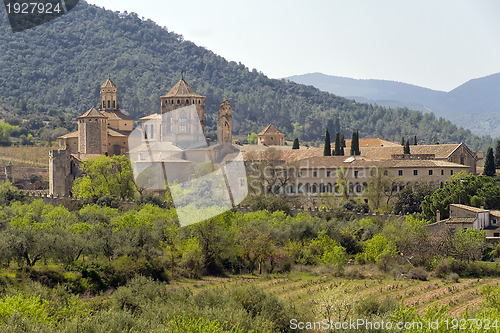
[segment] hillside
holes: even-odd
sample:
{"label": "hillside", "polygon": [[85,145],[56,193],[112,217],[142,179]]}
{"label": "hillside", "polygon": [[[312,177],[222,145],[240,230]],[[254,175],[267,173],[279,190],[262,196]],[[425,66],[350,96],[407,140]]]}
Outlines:
{"label": "hillside", "polygon": [[[311,74],[298,75],[286,78],[294,82],[313,86],[327,92],[354,99],[358,102],[363,102],[392,107],[406,107],[426,112],[432,111],[437,115],[451,120],[456,124],[469,129],[474,133],[481,135],[487,134],[496,137],[500,137],[500,119],[498,115],[500,108],[500,73],[472,80],[465,83],[449,92],[437,91],[404,83],[384,80],[361,80],[327,75],[319,73],[309,73]],[[481,117],[476,116],[481,113]]]}
{"label": "hillside", "polygon": [[353,129],[359,129],[363,137],[376,136],[389,140],[399,141],[401,137],[417,135],[422,143],[466,142],[475,149],[483,149],[492,143],[490,137],[479,138],[447,121],[406,109],[391,109],[361,104],[306,86],[283,80],[272,80],[256,70],[251,71],[241,63],[229,62],[203,47],[199,47],[149,20],[142,20],[135,14],[125,14],[104,10],[81,1],[73,10],[62,18],[36,28],[15,34],[11,32],[5,13],[0,14],[0,96],[11,98],[14,102],[28,105],[23,117],[39,117],[43,119],[57,116],[64,112],[79,115],[98,102],[99,88],[109,72],[119,87],[121,105],[134,118],[159,111],[159,97],[170,89],[184,71],[186,80],[200,93],[206,95],[207,127],[209,136],[214,136],[215,123],[213,118],[223,98],[228,98],[233,105],[236,135],[259,131],[271,122],[285,132],[290,140],[297,136],[303,141],[322,141],[327,120],[338,118],[343,132],[348,136]]}

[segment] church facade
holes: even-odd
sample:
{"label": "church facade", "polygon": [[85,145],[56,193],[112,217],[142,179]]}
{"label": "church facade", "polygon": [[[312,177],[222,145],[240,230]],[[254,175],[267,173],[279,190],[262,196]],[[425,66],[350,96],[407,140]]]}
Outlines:
{"label": "church facade", "polygon": [[[134,129],[135,121],[121,111],[118,99],[118,87],[109,77],[100,89],[100,102],[98,108],[93,107],[78,118],[78,130],[58,138],[60,149],[49,152],[49,195],[72,196],[71,190],[75,179],[81,176],[81,165],[84,160],[104,155],[108,156],[129,154],[129,137]],[[148,142],[172,142],[173,147],[187,145],[198,142],[206,145],[205,132],[205,96],[199,95],[193,88],[188,85],[182,77],[176,85],[165,95],[160,97],[161,105],[161,113],[141,118],[139,124],[143,137]],[[232,137],[232,107],[225,99],[218,113],[218,139],[220,143],[231,143]]]}

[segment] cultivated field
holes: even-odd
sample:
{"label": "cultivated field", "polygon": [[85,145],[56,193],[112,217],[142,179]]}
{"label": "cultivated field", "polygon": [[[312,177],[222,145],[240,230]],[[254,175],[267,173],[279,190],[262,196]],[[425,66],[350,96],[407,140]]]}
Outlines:
{"label": "cultivated field", "polygon": [[185,288],[194,293],[207,289],[214,289],[223,292],[234,286],[245,285],[255,285],[297,307],[305,309],[315,316],[314,310],[318,308],[318,302],[327,295],[331,298],[355,298],[360,300],[368,297],[382,300],[389,297],[402,302],[408,306],[414,306],[419,314],[423,315],[428,307],[434,304],[439,306],[446,305],[450,316],[458,317],[468,308],[469,314],[479,308],[484,299],[481,290],[487,285],[498,287],[500,278],[461,279],[456,283],[435,278],[425,281],[406,279],[377,278],[351,279],[327,276],[317,276],[301,273],[293,273],[288,276],[260,277],[251,276],[223,278],[207,278],[197,281],[172,282],[173,284]]}
{"label": "cultivated field", "polygon": [[45,145],[39,147],[35,146],[9,147],[4,147],[0,146],[0,166],[6,165],[11,161],[14,166],[23,167],[35,167],[48,168],[49,164],[49,151],[52,149],[57,149],[55,145],[52,147],[48,147]]}

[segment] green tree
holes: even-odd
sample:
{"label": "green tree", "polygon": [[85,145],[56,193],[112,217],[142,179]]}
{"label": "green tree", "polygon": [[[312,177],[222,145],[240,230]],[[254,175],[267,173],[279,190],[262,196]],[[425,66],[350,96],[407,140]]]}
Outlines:
{"label": "green tree", "polygon": [[326,130],[324,142],[324,149],[323,156],[331,156],[331,141],[330,134],[327,128]]}
{"label": "green tree", "polygon": [[421,185],[413,187],[411,186],[407,186],[399,192],[397,199],[394,206],[394,212],[398,214],[404,214],[402,215],[417,213],[422,213],[422,203],[425,197],[432,194],[433,190],[430,186],[425,184],[421,184]]}
{"label": "green tree", "polygon": [[83,170],[84,176],[75,180],[73,188],[73,193],[78,197],[87,198],[91,197],[114,196],[119,198],[132,200],[134,196],[133,173],[131,168],[130,161],[126,156],[115,156],[111,157],[105,156],[101,156],[97,158],[84,161],[83,166]]}
{"label": "green tree", "polygon": [[496,145],[495,152],[494,157],[495,155],[495,167],[496,169],[500,169],[500,140],[498,140]]}
{"label": "green tree", "polygon": [[247,136],[247,140],[248,144],[252,145],[256,145],[258,142],[258,137],[256,133],[253,132]]}
{"label": "green tree", "polygon": [[335,141],[334,150],[332,155],[335,156],[340,156],[342,152],[341,153],[341,148],[340,133],[338,132],[336,132],[335,137]]}
{"label": "green tree", "polygon": [[355,155],[359,155],[361,154],[359,148],[359,131],[355,131],[352,135],[351,146],[350,151],[350,155],[354,156]]}
{"label": "green tree", "polygon": [[385,256],[394,257],[397,253],[396,247],[393,242],[387,240],[383,235],[377,234],[371,239],[366,242],[364,252],[364,260],[367,262],[377,263]]}
{"label": "green tree", "polygon": [[300,149],[299,139],[297,138],[295,138],[293,142],[292,150],[293,149]]}
{"label": "green tree", "polygon": [[475,261],[481,259],[482,253],[486,248],[486,235],[484,230],[468,229],[464,229],[466,230],[461,230],[453,235],[453,242],[456,253],[459,259],[467,261]]}
{"label": "green tree", "polygon": [[409,154],[411,153],[410,150],[410,145],[409,140],[407,140],[404,147],[404,154],[407,155],[405,154]]}
{"label": "green tree", "polygon": [[417,145],[417,136],[416,135],[414,136],[413,145]]}
{"label": "green tree", "polygon": [[496,174],[495,163],[494,157],[493,150],[490,146],[487,151],[486,158],[485,158],[483,175],[492,177]]}
{"label": "green tree", "polygon": [[17,126],[13,126],[8,123],[4,122],[0,122],[0,146],[9,146],[11,143],[11,134],[15,131],[19,131],[19,127]]}
{"label": "green tree", "polygon": [[477,176],[460,172],[449,180],[445,187],[438,189],[424,199],[422,203],[422,209],[426,219],[435,220],[436,211],[439,210],[443,219],[448,217],[449,211],[449,205],[453,203],[459,203],[469,205],[473,204],[477,207],[482,204],[486,209],[500,209],[500,185],[495,180],[495,178],[483,175]]}
{"label": "green tree", "polygon": [[405,144],[405,140],[404,135],[401,139],[401,146],[403,146],[404,148]]}

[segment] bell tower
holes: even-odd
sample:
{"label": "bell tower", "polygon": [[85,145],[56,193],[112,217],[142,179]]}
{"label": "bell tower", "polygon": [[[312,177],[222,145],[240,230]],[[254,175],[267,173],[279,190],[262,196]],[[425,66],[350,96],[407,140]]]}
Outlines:
{"label": "bell tower", "polygon": [[111,79],[109,74],[108,78],[105,83],[101,86],[100,90],[100,94],[101,100],[99,108],[100,111],[119,111],[118,96],[117,90],[118,88],[114,82]]}
{"label": "bell tower", "polygon": [[217,129],[217,139],[219,143],[232,143],[232,107],[226,98],[221,105],[218,112]]}

